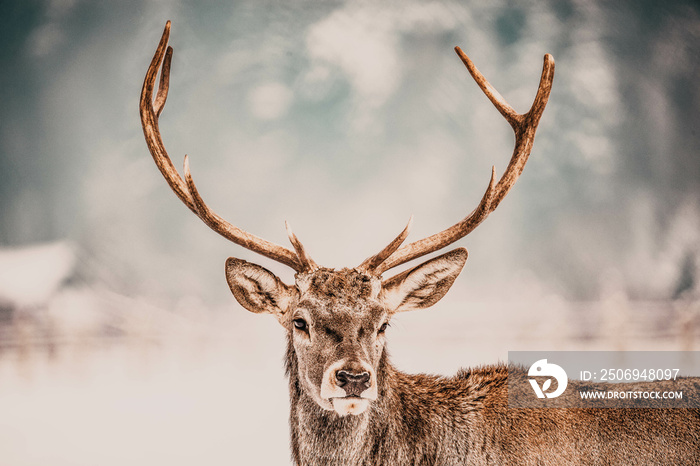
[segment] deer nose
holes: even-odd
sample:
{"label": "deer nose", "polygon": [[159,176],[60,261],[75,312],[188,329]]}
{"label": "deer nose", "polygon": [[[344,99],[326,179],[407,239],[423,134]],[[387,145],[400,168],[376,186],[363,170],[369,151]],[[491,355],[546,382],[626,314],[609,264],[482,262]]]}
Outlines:
{"label": "deer nose", "polygon": [[335,375],[337,386],[344,389],[346,392],[346,396],[359,396],[370,387],[370,373],[365,371],[361,373],[354,373],[344,370],[338,370]]}

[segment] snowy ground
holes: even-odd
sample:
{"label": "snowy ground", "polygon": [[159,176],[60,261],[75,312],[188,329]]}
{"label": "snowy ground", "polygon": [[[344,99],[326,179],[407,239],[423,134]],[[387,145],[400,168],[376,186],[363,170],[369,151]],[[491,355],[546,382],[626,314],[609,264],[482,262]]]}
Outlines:
{"label": "snowy ground", "polygon": [[[162,465],[289,464],[286,381],[283,375],[284,332],[272,317],[251,315],[234,304],[226,311],[171,314],[131,302],[133,309],[124,309],[124,315],[146,314],[137,326],[132,321],[129,334],[108,337],[91,335],[83,319],[74,319],[74,325],[51,340],[24,325],[6,324],[0,348],[0,464],[17,466]],[[665,303],[629,303],[625,301],[574,304],[553,300],[531,303],[447,303],[430,310],[397,316],[388,335],[393,362],[403,370],[452,373],[459,367],[506,360],[508,350],[563,350],[586,349],[611,350],[692,349],[692,341],[697,339],[697,311]]]}

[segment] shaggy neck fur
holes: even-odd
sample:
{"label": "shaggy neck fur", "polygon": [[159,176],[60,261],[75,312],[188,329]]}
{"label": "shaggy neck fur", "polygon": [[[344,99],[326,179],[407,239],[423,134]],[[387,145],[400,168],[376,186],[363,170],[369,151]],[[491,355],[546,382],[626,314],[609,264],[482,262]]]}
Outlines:
{"label": "shaggy neck fur", "polygon": [[[488,366],[460,371],[453,377],[406,374],[394,369],[384,351],[377,372],[379,396],[362,415],[341,417],[333,411],[322,410],[304,391],[299,382],[296,355],[289,341],[286,360],[291,400],[290,426],[293,457],[297,465],[311,466],[354,465],[411,465],[430,466],[538,464],[629,464],[630,458],[639,460],[639,464],[696,464],[700,449],[700,409],[660,409],[652,408],[618,409],[573,408],[565,409],[508,409],[508,386],[509,368],[504,365]],[[695,378],[681,379],[684,393],[699,393],[700,383]],[[586,382],[569,381],[576,389],[571,391],[569,403],[578,402],[578,389],[592,389]],[[527,371],[511,366],[510,377],[522,379],[518,385],[527,387]]]}
{"label": "shaggy neck fur", "polygon": [[291,402],[290,420],[292,452],[296,465],[318,465],[413,464],[418,465],[457,464],[469,456],[469,451],[477,439],[474,434],[475,410],[479,409],[485,390],[505,386],[507,370],[502,378],[490,376],[487,383],[476,374],[461,372],[454,377],[446,378],[421,374],[411,375],[400,372],[391,365],[385,350],[377,369],[378,399],[361,415],[340,416],[335,412],[322,409],[305,392],[299,381],[296,356],[289,340],[286,360]]}

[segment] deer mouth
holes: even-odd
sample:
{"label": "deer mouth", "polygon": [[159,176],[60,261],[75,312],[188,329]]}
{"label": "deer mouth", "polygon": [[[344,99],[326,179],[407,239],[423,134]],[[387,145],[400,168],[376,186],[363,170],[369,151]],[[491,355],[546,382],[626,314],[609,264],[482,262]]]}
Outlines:
{"label": "deer mouth", "polygon": [[368,408],[370,401],[369,399],[356,396],[346,396],[344,397],[335,397],[330,400],[333,406],[334,411],[341,416],[362,414]]}

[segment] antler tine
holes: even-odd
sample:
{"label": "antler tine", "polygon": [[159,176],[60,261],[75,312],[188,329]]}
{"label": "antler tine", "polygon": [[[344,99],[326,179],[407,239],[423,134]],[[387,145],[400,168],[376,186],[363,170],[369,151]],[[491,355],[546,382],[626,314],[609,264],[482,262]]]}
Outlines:
{"label": "antler tine", "polygon": [[[172,163],[163,144],[158,127],[158,117],[164,106],[168,91],[172,52],[166,53],[166,48],[169,37],[171,22],[167,21],[161,39],[147,72],[142,90],[140,102],[140,113],[143,131],[150,151],[156,164],[171,188],[182,202],[186,204],[189,209],[196,213],[196,209],[185,184]],[[154,107],[153,94],[156,77],[162,62],[160,85]]]}
{"label": "antler tine", "polygon": [[[258,237],[234,226],[213,212],[204,202],[198,192],[190,173],[188,157],[185,155],[184,168],[186,181],[183,180],[175,168],[163,144],[158,125],[158,118],[166,102],[169,85],[169,77],[172,58],[172,48],[167,46],[171,23],[167,21],[160,41],[145,77],[140,100],[140,113],[144,135],[151,154],[157,166],[171,188],[182,202],[206,224],[216,232],[233,242],[259,254],[284,264],[299,272],[307,270],[308,262],[301,260],[293,251]],[[154,102],[153,96],[156,76],[162,64],[159,88]]]}
{"label": "antler tine", "polygon": [[495,167],[492,167],[492,175],[488,186],[477,208],[466,217],[456,224],[449,228],[431,236],[409,244],[401,248],[383,262],[377,265],[374,270],[377,275],[381,275],[385,271],[416,258],[438,250],[460,239],[479,225],[490,214],[496,187],[496,176]]}
{"label": "antler tine", "polygon": [[161,76],[155,101],[153,105],[155,111],[156,117],[159,117],[164,107],[166,101],[169,88],[170,69],[172,60],[173,48],[168,45],[163,62],[161,72]]}
{"label": "antler tine", "polygon": [[484,93],[513,128],[516,139],[513,155],[506,170],[499,181],[496,190],[496,196],[490,210],[494,211],[510,190],[522,172],[532,150],[536,130],[549,98],[554,74],[554,60],[551,54],[545,54],[544,59],[543,69],[537,93],[532,105],[528,112],[524,114],[519,114],[511,107],[494,87],[490,84],[460,47],[455,47],[456,52],[465,65],[475,81]]}
{"label": "antler tine", "polygon": [[505,171],[497,183],[495,183],[495,168],[492,169],[491,181],[487,190],[477,208],[460,222],[443,231],[400,248],[374,269],[377,275],[411,260],[441,249],[464,237],[476,228],[500,203],[510,190],[522,172],[531,152],[537,127],[550,95],[554,74],[554,60],[551,54],[545,54],[542,74],[537,93],[532,105],[527,113],[518,114],[478,70],[474,64],[458,46],[455,50],[480,88],[513,128],[515,135],[515,145],[512,157]]}
{"label": "antler tine", "polygon": [[285,226],[287,233],[288,237],[296,252],[298,257],[302,264],[304,270],[309,271],[315,270],[319,268],[315,261],[309,256],[304,247],[293,232],[289,223],[285,220]]}
{"label": "antler tine", "polygon": [[205,203],[199,193],[192,178],[189,166],[189,158],[185,155],[184,166],[184,172],[188,190],[191,194],[195,205],[195,212],[199,218],[213,230],[233,242],[250,250],[287,265],[296,271],[301,272],[312,269],[313,262],[299,258],[294,252],[249,233],[231,224],[212,211]]}
{"label": "antler tine", "polygon": [[405,240],[410,232],[413,221],[413,215],[412,215],[403,231],[388,245],[381,251],[377,254],[368,258],[361,264],[357,268],[372,274],[377,267],[381,264],[392,254],[398,249]]}

